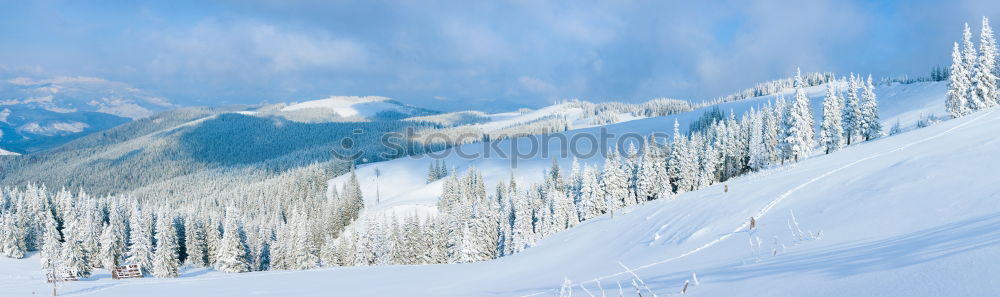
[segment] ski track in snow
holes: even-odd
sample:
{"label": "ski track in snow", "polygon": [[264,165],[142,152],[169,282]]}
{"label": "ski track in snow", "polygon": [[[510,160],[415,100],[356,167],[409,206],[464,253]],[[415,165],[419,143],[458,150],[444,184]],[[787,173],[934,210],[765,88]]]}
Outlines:
{"label": "ski track in snow", "polygon": [[[833,174],[861,163],[882,156],[886,154],[901,151],[912,146],[926,142],[949,134],[955,130],[976,122],[995,111],[991,109],[978,115],[973,119],[957,125],[939,133],[898,147],[862,158],[815,177],[783,193],[777,198],[773,200],[760,210],[754,218],[758,220],[767,214],[778,204],[790,195],[807,186],[825,178]],[[632,272],[641,270],[678,260],[686,257],[711,247],[741,232],[749,227],[749,222],[745,222],[730,232],[699,247],[676,256],[643,265],[631,269]],[[575,282],[576,285],[583,287],[583,284],[601,282],[599,281],[630,274],[629,270],[615,273],[598,277],[581,282]],[[521,296],[523,297],[539,295],[554,291],[553,289]]]}

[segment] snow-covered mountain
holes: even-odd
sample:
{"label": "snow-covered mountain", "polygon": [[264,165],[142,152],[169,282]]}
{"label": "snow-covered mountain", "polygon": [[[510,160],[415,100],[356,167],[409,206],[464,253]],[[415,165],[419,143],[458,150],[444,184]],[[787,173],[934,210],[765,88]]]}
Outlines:
{"label": "snow-covered mountain", "polygon": [[15,105],[46,110],[63,113],[79,111],[99,112],[129,118],[139,118],[148,116],[160,111],[177,107],[166,99],[126,84],[95,77],[79,76],[26,77],[21,76],[8,79],[0,83],[0,105]]}
{"label": "snow-covered mountain", "polygon": [[374,96],[332,96],[327,98],[296,103],[280,106],[262,108],[263,114],[276,115],[294,121],[303,122],[366,121],[400,119],[409,117],[436,114],[437,112],[405,104],[386,97]]}
{"label": "snow-covered mountain", "polygon": [[154,113],[178,107],[165,99],[127,84],[94,77],[78,76],[63,76],[41,77],[16,76],[0,81],[0,132],[0,148],[23,153],[29,153],[53,148],[77,138],[113,127],[133,119],[148,117]]}
{"label": "snow-covered mountain", "polygon": [[[1000,185],[987,165],[1000,161],[1000,113],[993,109],[850,147],[828,155],[816,156],[789,166],[760,171],[707,188],[627,208],[614,214],[594,218],[543,240],[524,252],[490,261],[467,264],[328,268],[304,271],[279,271],[225,274],[206,269],[185,268],[178,279],[151,278],[113,282],[102,269],[87,281],[59,284],[62,292],[83,296],[170,296],[195,294],[219,296],[269,295],[324,296],[331,294],[377,296],[558,296],[564,284],[573,296],[617,296],[620,289],[634,295],[633,280],[643,295],[669,296],[683,292],[695,296],[870,296],[875,295],[936,296],[989,296],[996,290],[996,263],[1000,262],[1000,216],[995,204]],[[1,288],[17,297],[47,290],[35,256],[26,260],[0,259]],[[892,97],[943,99],[939,84],[927,83],[882,88],[883,112],[890,112],[894,103],[933,112],[939,108],[935,103]],[[632,121],[611,126],[622,131],[662,130],[674,118],[668,117]],[[884,114],[885,122],[909,115],[900,108],[893,114]],[[541,170],[519,169],[519,178],[540,175]],[[492,172],[489,161],[472,164],[486,173]],[[423,175],[427,160],[421,161],[412,174]],[[395,181],[383,180],[383,185],[397,186]],[[392,161],[367,165],[386,167]],[[549,163],[545,158],[525,163]],[[405,191],[415,191],[400,183]]]}
{"label": "snow-covered mountain", "polygon": [[16,155],[20,155],[20,154],[13,152],[8,151],[0,149],[0,155],[9,155],[7,156]]}
{"label": "snow-covered mountain", "polygon": [[21,153],[30,153],[56,147],[72,140],[98,131],[102,131],[130,121],[130,119],[104,113],[84,111],[58,112],[21,105],[10,105],[8,106],[0,106],[0,148]]}

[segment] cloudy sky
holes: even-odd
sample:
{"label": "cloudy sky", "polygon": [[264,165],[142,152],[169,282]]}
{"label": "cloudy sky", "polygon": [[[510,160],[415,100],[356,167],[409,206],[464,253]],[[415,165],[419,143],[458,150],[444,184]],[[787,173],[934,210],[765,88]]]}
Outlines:
{"label": "cloudy sky", "polygon": [[949,62],[951,43],[959,38],[963,22],[970,22],[977,31],[982,16],[1000,19],[1000,1],[745,1],[294,1],[170,1],[123,3],[119,1],[37,1],[4,1],[0,10],[0,79],[86,76],[124,83],[184,105],[302,101],[334,95],[379,95],[438,110],[477,108],[493,110],[517,106],[537,107],[561,99],[642,101],[657,97],[699,100],[723,95],[765,80],[789,76],[798,65],[804,71],[863,72],[877,76],[920,75]]}

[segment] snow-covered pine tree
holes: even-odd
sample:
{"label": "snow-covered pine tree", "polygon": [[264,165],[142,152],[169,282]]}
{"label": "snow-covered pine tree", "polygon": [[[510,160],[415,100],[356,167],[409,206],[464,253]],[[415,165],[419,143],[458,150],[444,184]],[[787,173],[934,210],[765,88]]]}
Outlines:
{"label": "snow-covered pine tree", "polygon": [[320,253],[320,258],[323,267],[328,267],[341,266],[340,251],[339,249],[340,245],[338,245],[335,238],[331,235],[327,235],[324,240]]}
{"label": "snow-covered pine tree", "polygon": [[765,131],[766,127],[765,120],[762,115],[765,113],[755,111],[752,106],[749,112],[749,123],[743,122],[750,130],[748,145],[748,165],[751,171],[757,171],[765,167],[768,161],[768,157],[765,148]]}
{"label": "snow-covered pine tree", "polygon": [[969,78],[959,46],[957,42],[953,44],[952,60],[952,64],[950,68],[949,84],[949,88],[946,99],[946,106],[948,111],[954,119],[971,113],[968,101],[968,95],[971,88]]}
{"label": "snow-covered pine tree", "polygon": [[637,187],[640,164],[640,155],[636,147],[634,142],[630,142],[624,160],[623,169],[625,173],[627,181],[627,195],[624,197],[623,202],[625,206],[630,206],[638,203],[638,191]]}
{"label": "snow-covered pine tree", "polygon": [[62,237],[60,233],[57,229],[57,223],[54,217],[50,213],[40,218],[44,223],[44,227],[41,235],[42,241],[39,254],[40,256],[40,262],[43,270],[48,271],[62,267],[64,266],[61,261]]}
{"label": "snow-covered pine tree", "polygon": [[970,83],[967,97],[970,110],[975,111],[988,107],[983,97],[980,97],[977,91],[978,83],[976,76],[977,70],[979,67],[979,55],[972,41],[972,34],[968,23],[966,23],[963,32],[963,42],[962,40],[963,52],[962,57],[964,61],[964,67],[966,70],[967,79]]}
{"label": "snow-covered pine tree", "polygon": [[672,189],[668,172],[669,168],[667,163],[668,151],[668,147],[655,142],[652,138],[650,142],[652,145],[653,159],[655,170],[656,178],[654,178],[654,185],[653,189],[655,193],[657,193],[656,199],[660,199],[668,197],[671,193]]}
{"label": "snow-covered pine tree", "polygon": [[108,208],[109,213],[108,218],[109,222],[104,227],[100,237],[100,255],[102,266],[106,269],[113,269],[122,264],[125,253],[125,237],[126,239],[124,219],[119,206],[113,206]]}
{"label": "snow-covered pine tree", "polygon": [[104,214],[99,205],[97,199],[91,199],[82,189],[77,195],[81,205],[79,209],[80,213],[80,217],[83,221],[81,226],[82,230],[81,240],[85,251],[87,250],[90,267],[101,267],[101,260],[99,256],[100,250],[100,237],[102,230],[103,218]]}
{"label": "snow-covered pine tree", "polygon": [[694,189],[707,187],[718,181],[718,167],[722,164],[722,160],[718,151],[711,143],[700,134],[696,134],[692,136],[691,143],[697,145],[698,149],[690,150],[696,154],[697,163],[696,178],[697,184]]}
{"label": "snow-covered pine tree", "polygon": [[363,208],[365,203],[361,188],[354,168],[352,167],[349,180],[345,183],[342,197],[345,199],[344,210],[344,215],[350,222],[357,218]]}
{"label": "snow-covered pine tree", "polygon": [[973,75],[975,89],[972,91],[976,94],[974,96],[980,102],[984,108],[989,107],[996,106],[1000,97],[1000,92],[997,88],[996,64],[997,54],[997,46],[988,18],[984,16],[982,19],[982,28],[980,34],[980,54]]}
{"label": "snow-covered pine tree", "polygon": [[842,119],[846,145],[850,145],[860,140],[861,126],[860,128],[861,114],[861,106],[860,101],[857,95],[857,80],[852,72],[847,81],[847,86]]}
{"label": "snow-covered pine tree", "polygon": [[197,267],[204,267],[208,266],[207,257],[207,241],[203,223],[191,215],[184,220],[185,226],[185,246],[187,257],[185,260],[187,264]]}
{"label": "snow-covered pine tree", "polygon": [[153,258],[152,225],[149,223],[152,218],[138,208],[134,208],[131,212],[130,219],[131,230],[130,235],[130,244],[128,247],[126,262],[130,264],[137,264],[144,273],[152,271],[153,267]]}
{"label": "snow-covered pine tree", "polygon": [[174,226],[173,217],[164,213],[157,216],[155,238],[156,236],[156,246],[153,257],[153,266],[152,272],[154,276],[163,278],[170,277],[178,277],[180,265],[179,254],[178,235]]}
{"label": "snow-covered pine tree", "polygon": [[608,202],[607,204],[609,209],[617,209],[625,206],[625,199],[629,196],[628,183],[629,179],[622,165],[616,148],[608,151],[602,173],[601,181],[602,183],[601,187],[604,191],[604,197]]}
{"label": "snow-covered pine tree", "polygon": [[218,259],[222,245],[222,231],[220,228],[219,222],[215,218],[209,217],[209,218],[205,227],[206,235],[206,256],[208,260],[208,266],[214,267],[217,265]]}
{"label": "snow-covered pine tree", "polygon": [[801,75],[797,73],[796,80],[795,99],[789,109],[784,125],[786,130],[785,137],[782,143],[784,147],[783,151],[787,153],[789,157],[796,161],[809,155],[813,147],[814,141],[813,123],[810,108],[809,98],[801,86]]}
{"label": "snow-covered pine tree", "polygon": [[680,135],[679,128],[679,123],[676,118],[673,127],[673,140],[670,144],[670,152],[667,158],[667,176],[671,183],[671,190],[677,193],[681,192],[680,184],[682,175],[681,168],[681,163],[684,150],[686,146],[683,141],[684,137]]}
{"label": "snow-covered pine tree", "polygon": [[657,186],[657,182],[661,179],[658,175],[660,172],[658,166],[659,158],[654,152],[653,143],[647,143],[644,148],[637,175],[636,188],[636,197],[641,203],[650,200],[655,199],[659,193]]}
{"label": "snow-covered pine tree", "polygon": [[821,125],[821,129],[820,144],[828,154],[839,149],[843,146],[843,138],[842,107],[843,105],[836,93],[833,80],[827,84],[826,97],[823,102],[823,121]]}
{"label": "snow-covered pine tree", "polygon": [[428,175],[426,179],[426,183],[430,183],[437,180],[439,178],[437,174],[436,162],[432,162],[429,164]]}
{"label": "snow-covered pine tree", "polygon": [[89,258],[91,253],[85,249],[82,237],[88,232],[84,228],[84,224],[77,210],[71,208],[64,211],[65,228],[63,229],[64,241],[62,251],[62,263],[78,277],[86,277],[90,276],[92,269]]}
{"label": "snow-covered pine tree", "polygon": [[233,273],[240,273],[248,271],[248,264],[246,258],[246,252],[243,244],[241,241],[241,236],[239,227],[236,221],[235,214],[227,214],[225,220],[225,224],[221,241],[217,253],[215,267],[218,271]]}
{"label": "snow-covered pine tree", "polygon": [[292,238],[293,242],[291,253],[291,269],[297,269],[301,270],[315,268],[319,261],[314,248],[313,243],[310,239],[309,222],[308,214],[304,211],[300,210],[295,210],[293,214],[290,224],[294,229]]}
{"label": "snow-covered pine tree", "polygon": [[0,254],[9,258],[24,258],[26,250],[22,243],[25,233],[26,233],[23,227],[17,223],[16,214],[11,214],[9,213],[3,216],[0,216]]}
{"label": "snow-covered pine tree", "polygon": [[[445,221],[442,216],[436,216],[425,221],[425,226],[429,226],[423,229],[422,233],[424,237],[428,239],[430,248],[427,252],[427,263],[434,264],[443,264],[448,262],[448,252],[447,248],[448,238],[447,234],[448,229]],[[517,235],[515,235],[515,239],[518,239]]]}
{"label": "snow-covered pine tree", "polygon": [[882,132],[882,128],[878,111],[878,105],[873,83],[871,75],[869,75],[866,82],[863,87],[863,92],[861,98],[861,132],[862,136],[865,141],[875,139],[881,136]]}
{"label": "snow-covered pine tree", "polygon": [[513,223],[511,233],[512,238],[511,241],[512,246],[511,249],[513,253],[519,252],[530,246],[533,242],[534,235],[532,221],[532,209],[529,198],[521,193],[516,187],[512,174],[511,178],[510,191],[511,195],[519,195],[519,197],[512,199],[513,204],[512,208],[513,216]]}

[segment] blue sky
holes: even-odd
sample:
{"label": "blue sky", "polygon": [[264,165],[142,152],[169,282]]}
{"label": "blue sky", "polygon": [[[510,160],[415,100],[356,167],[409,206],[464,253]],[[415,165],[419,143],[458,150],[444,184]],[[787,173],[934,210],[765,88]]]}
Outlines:
{"label": "blue sky", "polygon": [[977,31],[981,16],[1000,18],[1000,1],[481,1],[150,1],[5,1],[0,12],[0,77],[91,76],[122,82],[185,105],[301,101],[335,95],[379,95],[434,109],[451,110],[471,108],[495,110],[519,106],[538,107],[560,99],[642,101],[657,97],[699,100],[727,94],[761,81],[789,76],[798,65],[804,71],[863,72],[877,76],[924,75],[932,66],[949,64],[951,43],[960,37],[962,22],[970,22]]}

